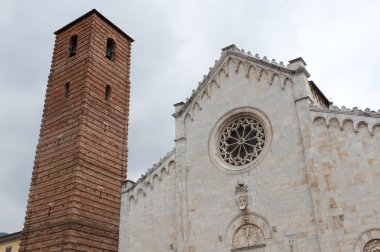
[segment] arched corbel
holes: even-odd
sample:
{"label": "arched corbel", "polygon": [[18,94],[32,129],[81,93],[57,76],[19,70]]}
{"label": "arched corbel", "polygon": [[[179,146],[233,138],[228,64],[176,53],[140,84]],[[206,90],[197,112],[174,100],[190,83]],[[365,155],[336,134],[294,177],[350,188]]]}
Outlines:
{"label": "arched corbel", "polygon": [[337,118],[339,125],[340,130],[343,131],[344,121],[345,120],[341,117]]}
{"label": "arched corbel", "polygon": [[184,119],[185,119],[185,120],[189,118],[192,122],[193,120],[193,116],[191,112],[187,112]]}
{"label": "arched corbel", "polygon": [[272,79],[274,75],[274,72],[269,70],[267,70],[267,74],[268,80],[269,85],[272,85]]}
{"label": "arched corbel", "polygon": [[169,173],[168,169],[166,167],[162,167],[160,171],[161,177],[163,177],[163,175],[168,175]]}
{"label": "arched corbel", "polygon": [[359,125],[361,122],[362,121],[354,121],[353,124],[354,132],[357,133],[358,133],[358,129]]}
{"label": "arched corbel", "polygon": [[371,137],[374,136],[374,130],[375,124],[369,124],[368,127],[369,133]]}
{"label": "arched corbel", "polygon": [[137,199],[141,193],[144,197],[146,196],[146,192],[141,188],[140,187],[137,191],[136,196],[137,194]]}
{"label": "arched corbel", "polygon": [[214,79],[213,79],[211,84],[215,83],[215,84],[219,89],[220,87],[220,77],[218,74],[217,77],[216,75]]}
{"label": "arched corbel", "polygon": [[326,126],[328,128],[330,128],[330,125],[332,117],[328,116],[325,118]]}
{"label": "arched corbel", "polygon": [[157,185],[155,184],[157,181],[161,181],[161,179],[159,175],[158,174],[154,174],[153,177],[152,182],[153,180],[153,186]]}
{"label": "arched corbel", "polygon": [[371,128],[372,135],[370,136],[374,136],[374,133],[375,127],[380,127],[380,123],[375,123],[373,124],[372,125],[372,130]]}
{"label": "arched corbel", "polygon": [[237,62],[235,70],[236,73],[240,73],[239,72],[240,65],[244,64],[243,65],[245,64],[242,62],[243,61],[237,60]]}
{"label": "arched corbel", "polygon": [[281,85],[281,87],[284,91],[286,85],[288,82],[292,83],[292,79],[291,79],[288,77],[284,77]]}
{"label": "arched corbel", "polygon": [[256,76],[257,74],[257,70],[255,65],[251,65],[250,63],[248,68],[247,66],[246,78],[249,78],[249,75],[252,68],[254,72],[255,70]]}
{"label": "arched corbel", "polygon": [[130,195],[132,196],[129,196],[128,201],[130,202],[134,201],[133,202],[137,203],[137,201],[134,195]]}
{"label": "arched corbel", "polygon": [[192,107],[192,113],[193,115],[195,111],[198,106],[198,108],[199,111],[202,110],[202,108],[200,104],[200,99],[196,101]]}
{"label": "arched corbel", "polygon": [[259,67],[256,68],[258,69],[257,80],[260,81],[261,80],[262,74],[264,70],[263,68]]}
{"label": "arched corbel", "polygon": [[149,181],[147,181],[145,185],[146,188],[150,188],[152,191],[153,187],[153,186],[151,182]]}
{"label": "arched corbel", "polygon": [[315,116],[313,120],[313,125],[317,120],[321,119],[324,120],[326,126],[327,121],[325,117],[320,115],[316,115],[318,116]]}

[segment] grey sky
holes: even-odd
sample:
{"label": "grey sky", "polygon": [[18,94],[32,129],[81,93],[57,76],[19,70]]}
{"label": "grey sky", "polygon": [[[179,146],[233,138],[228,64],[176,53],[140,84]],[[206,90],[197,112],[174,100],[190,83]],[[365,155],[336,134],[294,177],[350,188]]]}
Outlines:
{"label": "grey sky", "polygon": [[380,109],[380,84],[376,76],[380,69],[380,1],[334,1],[330,0],[306,1],[284,0],[261,1],[257,0],[198,0],[186,1],[152,0],[79,1],[73,0],[53,1],[45,0],[29,1],[14,0],[0,2],[0,181],[2,189],[0,193],[0,231],[15,232],[22,229],[29,186],[42,113],[46,84],[50,67],[54,38],[53,32],[91,9],[95,8],[135,39],[132,49],[132,84],[129,141],[129,154],[128,177],[134,180],[174,146],[173,138],[174,134],[173,103],[185,100],[220,55],[220,49],[233,43],[247,51],[285,62],[300,56],[307,62],[311,78],[334,104],[340,106]]}

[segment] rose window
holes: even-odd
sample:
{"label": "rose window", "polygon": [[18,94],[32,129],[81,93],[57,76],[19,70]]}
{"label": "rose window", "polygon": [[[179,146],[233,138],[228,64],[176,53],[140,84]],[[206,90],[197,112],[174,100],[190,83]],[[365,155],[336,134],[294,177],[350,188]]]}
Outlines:
{"label": "rose window", "polygon": [[237,166],[242,166],[250,163],[256,159],[262,151],[264,146],[265,140],[265,133],[264,128],[255,118],[251,117],[245,117],[236,119],[227,125],[222,132],[220,136],[219,145],[219,149],[220,157],[226,162],[230,165]]}
{"label": "rose window", "polygon": [[374,239],[372,240],[371,240],[365,245],[364,252],[380,252],[380,240],[378,239]]}

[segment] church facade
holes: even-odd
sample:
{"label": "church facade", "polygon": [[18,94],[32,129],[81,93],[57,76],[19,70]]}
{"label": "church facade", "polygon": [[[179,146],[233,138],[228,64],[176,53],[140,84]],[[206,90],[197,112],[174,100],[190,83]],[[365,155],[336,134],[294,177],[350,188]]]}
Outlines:
{"label": "church facade", "polygon": [[186,102],[175,104],[175,148],[150,169],[137,182],[129,181],[123,182],[119,238],[119,251],[185,251],[190,252],[233,251],[278,252],[334,251],[367,252],[380,251],[380,135],[380,111],[339,108],[331,104],[312,81],[302,58],[291,60],[287,66],[252,54],[232,45],[223,49],[220,57]]}
{"label": "church facade", "polygon": [[291,60],[288,65],[254,55],[232,45],[222,49],[221,57],[186,101],[175,104],[175,147],[136,182],[125,180],[127,157],[127,141],[129,113],[131,38],[96,10],[92,10],[57,31],[51,69],[49,77],[23,232],[4,237],[5,250],[13,249],[8,242],[20,239],[20,251],[57,251],[184,252],[305,252],[310,251],[371,252],[380,251],[380,161],[380,111],[339,108],[331,104],[312,81],[302,58]]}

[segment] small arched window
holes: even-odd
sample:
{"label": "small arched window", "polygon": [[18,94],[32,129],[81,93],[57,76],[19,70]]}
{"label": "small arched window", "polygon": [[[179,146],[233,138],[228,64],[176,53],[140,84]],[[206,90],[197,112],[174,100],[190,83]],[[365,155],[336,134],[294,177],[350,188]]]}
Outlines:
{"label": "small arched window", "polygon": [[107,58],[111,60],[114,60],[116,45],[115,41],[113,39],[109,38],[107,40],[106,57]]}
{"label": "small arched window", "polygon": [[70,39],[69,50],[69,55],[70,57],[75,55],[76,54],[77,44],[78,37],[77,35],[73,35]]}
{"label": "small arched window", "polygon": [[107,84],[105,88],[105,100],[109,101],[108,100],[110,99],[111,95],[111,86]]}
{"label": "small arched window", "polygon": [[71,83],[67,82],[64,87],[64,98],[68,98],[69,96],[70,88],[70,84]]}

